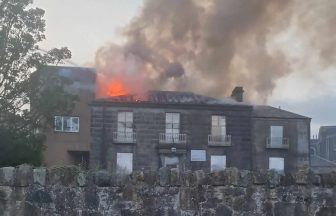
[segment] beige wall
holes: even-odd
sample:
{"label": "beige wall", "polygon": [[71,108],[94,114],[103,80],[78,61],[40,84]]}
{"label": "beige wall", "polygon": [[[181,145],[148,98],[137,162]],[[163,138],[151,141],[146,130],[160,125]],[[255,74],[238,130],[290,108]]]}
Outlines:
{"label": "beige wall", "polygon": [[[44,163],[47,167],[58,165],[67,165],[71,164],[71,159],[69,151],[81,151],[90,152],[90,111],[89,104],[94,98],[94,89],[87,88],[87,83],[83,85],[85,88],[80,88],[81,80],[77,81],[74,89],[70,90],[75,94],[79,95],[79,100],[76,105],[72,113],[68,115],[56,114],[54,115],[68,116],[79,117],[79,133],[61,132],[56,132],[53,127],[45,133],[47,138],[45,144],[46,149],[44,155]],[[79,70],[81,69],[76,67],[75,70]],[[86,74],[81,71],[80,73]],[[76,72],[78,71],[71,71]],[[95,81],[91,80],[93,82]]]}

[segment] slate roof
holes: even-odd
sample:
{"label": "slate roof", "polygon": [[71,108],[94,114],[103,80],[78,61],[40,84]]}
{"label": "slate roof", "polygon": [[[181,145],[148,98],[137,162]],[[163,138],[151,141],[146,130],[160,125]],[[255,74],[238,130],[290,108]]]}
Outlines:
{"label": "slate roof", "polygon": [[294,113],[284,110],[270,106],[264,105],[256,105],[253,107],[252,116],[252,117],[261,118],[280,118],[299,119],[311,119],[308,117],[304,116]]}
{"label": "slate roof", "polygon": [[207,104],[212,105],[210,104],[217,105],[215,104],[222,105],[249,105],[246,103],[242,102],[238,102],[232,98],[228,97],[229,98],[218,99],[202,95],[197,94],[190,92],[167,91],[166,91],[149,91],[148,94],[148,100],[149,102],[158,103],[164,103],[185,104]]}
{"label": "slate roof", "polygon": [[123,102],[143,102],[159,104],[193,104],[198,105],[202,104],[209,105],[237,105],[248,106],[249,104],[242,102],[238,102],[232,98],[228,98],[218,99],[202,95],[197,94],[190,92],[166,91],[148,91],[146,95],[145,99],[137,100],[135,95],[123,95],[105,98],[98,99],[95,101],[100,101]]}

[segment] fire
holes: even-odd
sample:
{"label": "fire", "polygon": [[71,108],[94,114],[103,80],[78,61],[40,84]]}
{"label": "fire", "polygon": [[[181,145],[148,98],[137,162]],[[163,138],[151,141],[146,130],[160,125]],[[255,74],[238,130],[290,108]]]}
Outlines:
{"label": "fire", "polygon": [[112,79],[107,79],[104,77],[98,77],[97,82],[97,86],[96,96],[97,98],[101,98],[117,96],[130,94],[131,92],[130,88],[127,86],[123,80],[117,77],[113,77]]}
{"label": "fire", "polygon": [[128,91],[126,86],[125,85],[122,81],[117,79],[114,79],[108,84],[107,89],[107,95],[110,96],[117,96],[129,94],[129,91]]}

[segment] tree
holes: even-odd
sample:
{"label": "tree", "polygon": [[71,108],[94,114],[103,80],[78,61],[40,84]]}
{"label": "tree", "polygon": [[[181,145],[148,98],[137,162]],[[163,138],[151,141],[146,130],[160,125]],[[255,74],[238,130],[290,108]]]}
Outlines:
{"label": "tree", "polygon": [[[74,106],[77,96],[68,93],[63,89],[70,81],[65,78],[52,74],[42,74],[41,69],[46,65],[56,65],[61,63],[65,60],[71,58],[71,52],[65,47],[48,51],[43,51],[39,48],[38,44],[45,39],[45,20],[43,19],[44,13],[42,9],[30,7],[34,0],[1,0],[0,5],[0,165],[16,165],[22,163],[30,163],[36,165],[40,165],[42,161],[43,142],[44,136],[36,131],[47,128],[52,123],[51,119],[52,113],[67,113],[71,111]],[[52,85],[45,85],[45,80],[53,80]]]}

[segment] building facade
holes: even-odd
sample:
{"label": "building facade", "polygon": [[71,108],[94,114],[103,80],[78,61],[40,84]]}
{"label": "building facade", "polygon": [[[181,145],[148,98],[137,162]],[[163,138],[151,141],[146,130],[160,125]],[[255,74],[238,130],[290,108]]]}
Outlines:
{"label": "building facade", "polygon": [[318,155],[330,161],[335,161],[336,163],[336,126],[321,126],[319,130],[318,139],[317,155]]}
{"label": "building facade", "polygon": [[253,170],[266,170],[271,168],[283,170],[291,172],[305,167],[309,168],[309,154],[310,132],[310,123],[311,119],[306,117],[277,108],[269,106],[254,106],[252,114],[252,140]]}
{"label": "building facade", "polygon": [[91,105],[91,145],[90,164],[92,168],[98,167],[107,169],[113,172],[130,172],[134,170],[156,170],[162,167],[175,167],[181,170],[195,170],[202,169],[206,171],[220,170],[230,166],[248,170],[260,170],[275,169],[287,172],[295,171],[300,167],[309,165],[309,151],[310,119],[306,117],[297,115],[280,109],[274,115],[274,108],[267,106],[268,112],[263,111],[261,106],[253,106],[243,102],[243,89],[239,87],[234,89],[230,98],[220,100],[190,93],[156,91],[150,93],[147,101],[138,101],[126,96],[93,101]]}
{"label": "building facade", "polygon": [[71,81],[70,85],[66,86],[66,90],[70,93],[79,96],[79,100],[75,103],[75,107],[72,113],[55,113],[53,118],[54,126],[43,133],[46,135],[44,158],[44,162],[46,166],[65,165],[79,165],[87,168],[89,163],[90,143],[90,114],[89,103],[94,100],[95,94],[95,73],[94,69],[89,68],[50,66],[43,67],[43,73],[52,73],[66,78]]}

